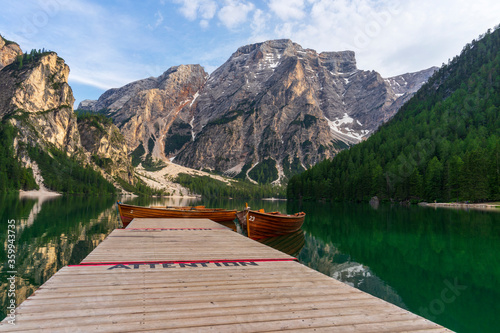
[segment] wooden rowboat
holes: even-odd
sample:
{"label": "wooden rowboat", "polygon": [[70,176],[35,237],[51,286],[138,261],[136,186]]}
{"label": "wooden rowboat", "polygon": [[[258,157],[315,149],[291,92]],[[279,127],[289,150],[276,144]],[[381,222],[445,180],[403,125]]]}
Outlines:
{"label": "wooden rowboat", "polygon": [[237,213],[237,216],[244,231],[246,228],[248,237],[254,240],[288,234],[300,230],[306,215],[304,212],[297,213],[293,215],[282,214],[278,212],[273,212],[265,213],[262,209],[258,211],[246,209]]}
{"label": "wooden rowboat", "polygon": [[204,206],[182,207],[147,207],[128,205],[117,202],[120,217],[122,221],[123,227],[125,227],[135,218],[206,218],[216,222],[224,223],[225,222],[232,222],[236,217],[236,210],[233,210],[205,208]]}

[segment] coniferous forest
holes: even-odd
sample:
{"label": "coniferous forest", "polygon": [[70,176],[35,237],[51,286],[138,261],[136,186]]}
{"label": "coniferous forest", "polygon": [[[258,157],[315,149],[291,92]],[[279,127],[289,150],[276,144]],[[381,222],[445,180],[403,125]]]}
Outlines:
{"label": "coniferous forest", "polygon": [[68,157],[65,151],[52,148],[48,153],[39,147],[33,147],[29,146],[28,151],[31,158],[37,162],[44,180],[44,185],[51,190],[64,193],[73,194],[89,194],[100,195],[115,194],[117,189],[97,171],[93,169],[90,165],[82,166],[81,161],[74,157]]}
{"label": "coniferous forest", "polygon": [[464,201],[479,202],[500,199],[500,30],[498,26],[494,31],[489,31],[464,47],[460,55],[441,67],[417,93],[400,110],[393,119],[379,128],[369,139],[342,152],[331,160],[325,160],[304,173],[292,177],[288,183],[287,194],[288,199],[365,201],[374,196],[384,199],[419,201]]}
{"label": "coniferous forest", "polygon": [[15,190],[19,189],[28,190],[35,189],[38,187],[36,183],[31,169],[24,168],[19,160],[15,156],[13,145],[14,139],[17,134],[17,129],[6,121],[0,121],[0,193],[14,189]]}
{"label": "coniferous forest", "polygon": [[270,184],[253,184],[247,181],[235,180],[229,185],[219,180],[206,176],[196,176],[180,173],[174,181],[177,182],[194,193],[199,194],[207,198],[223,198],[225,197],[243,199],[273,197],[278,198],[284,198],[286,194],[284,186],[277,186]]}

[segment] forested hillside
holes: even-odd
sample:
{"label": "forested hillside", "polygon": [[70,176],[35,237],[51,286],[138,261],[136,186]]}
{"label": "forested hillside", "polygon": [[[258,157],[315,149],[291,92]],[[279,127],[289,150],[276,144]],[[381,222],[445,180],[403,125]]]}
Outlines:
{"label": "forested hillside", "polygon": [[10,189],[19,189],[28,190],[35,189],[38,187],[35,181],[32,170],[22,167],[21,162],[17,159],[15,157],[13,145],[14,139],[17,134],[17,129],[10,124],[4,121],[0,121],[0,193],[8,191]]}
{"label": "forested hillside", "polygon": [[340,153],[331,160],[325,160],[307,171],[289,180],[287,195],[289,199],[366,200],[375,195],[382,199],[441,201],[467,200],[475,202],[500,199],[500,31],[498,27],[493,31],[488,31],[485,35],[465,46],[460,54],[434,74],[409,102],[404,105],[393,119],[384,125],[366,141]]}

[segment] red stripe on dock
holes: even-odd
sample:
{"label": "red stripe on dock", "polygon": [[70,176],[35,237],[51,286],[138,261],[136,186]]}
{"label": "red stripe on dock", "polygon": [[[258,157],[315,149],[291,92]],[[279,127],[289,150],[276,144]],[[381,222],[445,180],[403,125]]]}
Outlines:
{"label": "red stripe on dock", "polygon": [[140,264],[138,265],[159,264],[185,264],[208,263],[222,263],[245,262],[279,262],[298,261],[298,258],[262,258],[260,259],[245,259],[211,260],[206,260],[184,261],[132,261],[128,262],[124,261],[120,262],[95,262],[81,263],[77,265],[68,265],[68,267],[96,266],[104,266],[125,265]]}
{"label": "red stripe on dock", "polygon": [[221,227],[219,228],[126,228],[122,230],[225,230],[230,228]]}

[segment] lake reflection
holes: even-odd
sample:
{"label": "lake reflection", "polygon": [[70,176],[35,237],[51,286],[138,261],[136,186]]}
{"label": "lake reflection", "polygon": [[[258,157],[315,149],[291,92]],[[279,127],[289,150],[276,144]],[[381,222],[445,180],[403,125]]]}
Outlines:
{"label": "lake reflection", "polygon": [[7,265],[7,221],[15,218],[16,234],[16,303],[19,304],[23,301],[56,272],[65,265],[79,263],[84,258],[115,228],[119,225],[113,199],[77,197],[26,198],[21,199],[17,196],[0,196],[1,231],[0,236],[3,246],[0,253],[1,261],[1,285],[2,319],[5,315],[7,296],[7,271],[11,271]]}
{"label": "lake reflection", "polygon": [[[496,317],[500,310],[497,302],[500,297],[500,214],[487,212],[381,205],[375,209],[367,204],[329,204],[307,203],[302,206],[281,201],[250,200],[248,204],[253,209],[291,213],[302,211],[307,213],[302,232],[260,241],[298,258],[301,263],[346,283],[459,332],[496,332]],[[4,245],[0,250],[2,270],[1,281],[2,304],[6,302],[6,254],[7,244],[5,231],[8,219],[16,219],[17,263],[17,304],[27,297],[64,265],[80,263],[114,228],[120,227],[114,198],[58,197],[43,202],[36,199],[20,199],[16,196],[0,196],[1,240]],[[122,202],[137,205],[204,205],[208,207],[243,209],[246,202],[235,200],[215,200],[123,197]]]}
{"label": "lake reflection", "polygon": [[301,251],[305,243],[305,236],[303,230],[298,230],[298,231],[284,235],[262,239],[259,239],[258,242],[271,247],[289,255],[296,257]]}
{"label": "lake reflection", "polygon": [[500,309],[498,304],[500,283],[500,214],[476,211],[466,211],[382,205],[377,209],[361,204],[338,204],[328,205],[306,204],[301,209],[310,212],[303,227],[306,232],[306,244],[299,257],[300,261],[313,268],[324,273],[459,332],[497,332],[496,322]]}

